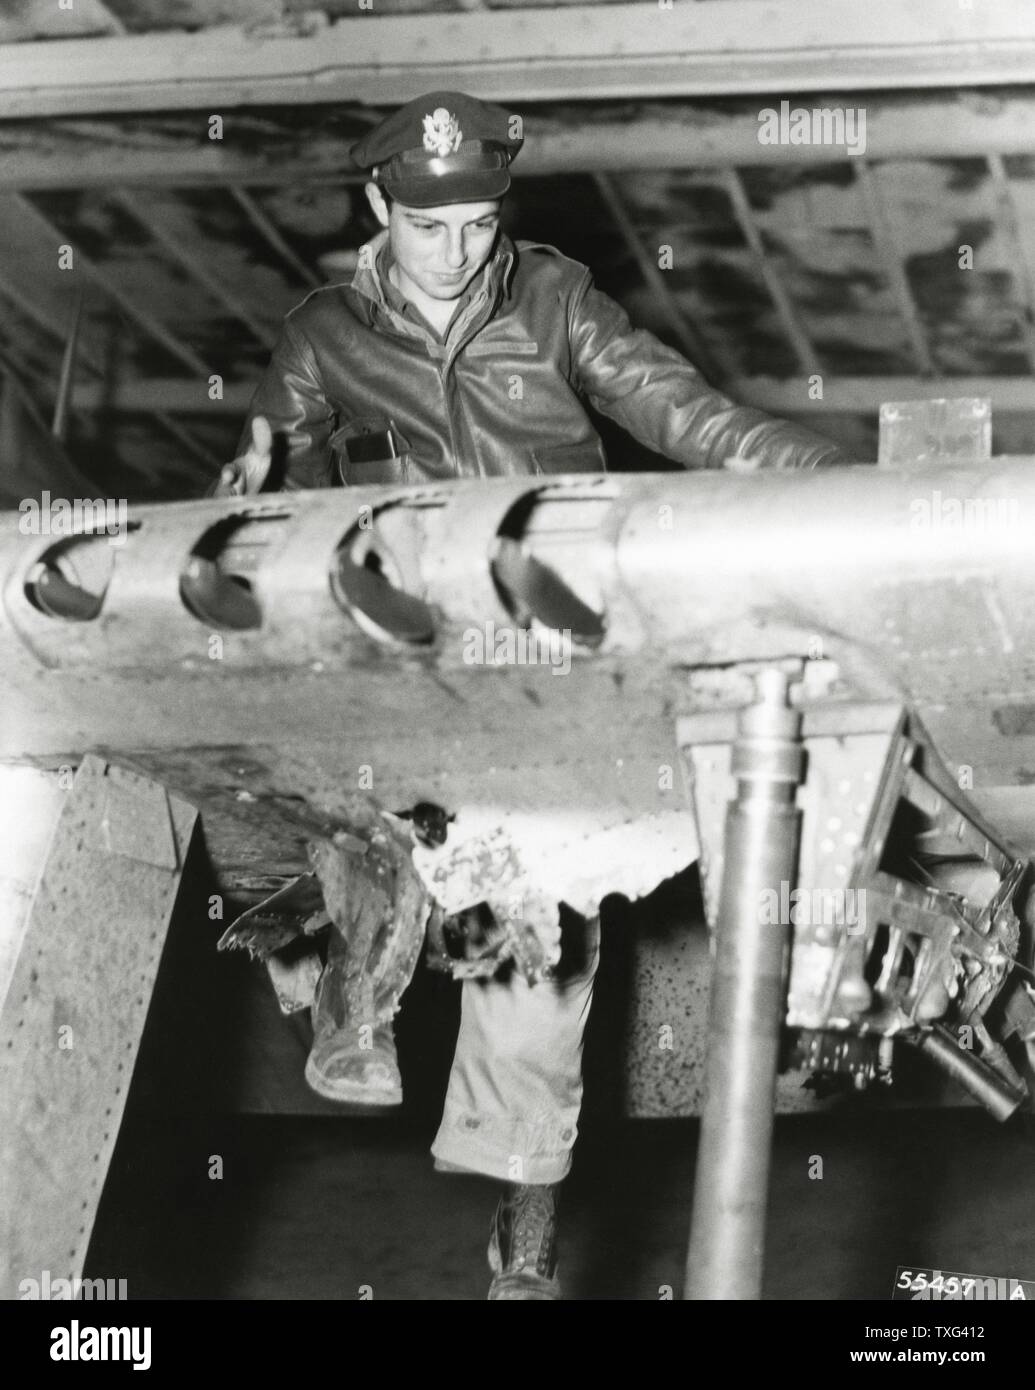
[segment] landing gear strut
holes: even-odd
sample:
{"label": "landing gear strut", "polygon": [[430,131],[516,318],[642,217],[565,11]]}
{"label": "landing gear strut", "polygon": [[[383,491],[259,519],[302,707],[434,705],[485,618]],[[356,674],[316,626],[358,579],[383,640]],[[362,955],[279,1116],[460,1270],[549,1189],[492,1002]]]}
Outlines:
{"label": "landing gear strut", "polygon": [[727,1299],[750,1300],[760,1296],[778,1048],[783,1017],[790,924],[774,921],[761,909],[768,892],[780,896],[781,884],[796,885],[801,815],[795,800],[805,770],[800,713],[788,706],[788,690],[793,674],[773,666],[756,677],[756,701],[741,712],[732,763],[737,789],[727,811],[724,868],[716,927],[716,958],[712,989],[705,1104],[702,1119],[684,1297],[689,1300]]}

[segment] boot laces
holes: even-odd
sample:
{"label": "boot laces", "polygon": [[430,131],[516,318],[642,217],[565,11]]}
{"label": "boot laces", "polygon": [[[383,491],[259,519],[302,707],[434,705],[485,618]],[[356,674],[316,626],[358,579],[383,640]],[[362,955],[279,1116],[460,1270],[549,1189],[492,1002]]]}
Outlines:
{"label": "boot laces", "polygon": [[552,1189],[548,1186],[531,1185],[518,1187],[507,1203],[510,1208],[512,1218],[511,1267],[518,1270],[531,1267],[545,1277],[549,1275],[554,1245],[555,1221],[555,1206]]}

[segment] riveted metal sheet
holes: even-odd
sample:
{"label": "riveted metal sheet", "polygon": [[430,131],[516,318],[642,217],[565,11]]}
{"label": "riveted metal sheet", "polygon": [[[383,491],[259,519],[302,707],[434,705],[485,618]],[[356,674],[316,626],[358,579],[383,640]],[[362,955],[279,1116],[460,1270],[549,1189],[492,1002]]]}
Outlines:
{"label": "riveted metal sheet", "polygon": [[0,1010],[3,1005],[17,961],[36,889],[65,796],[57,775],[27,766],[0,765]]}
{"label": "riveted metal sheet", "polygon": [[[136,775],[89,756],[83,763],[66,798],[32,906],[0,1022],[0,1297],[16,1298],[19,1282],[48,1270],[53,1278],[79,1278],[108,1163],[112,1154],[186,852],[197,812]],[[109,827],[125,825],[125,811],[163,800],[168,834],[147,833],[138,841],[116,835],[112,849],[103,848],[101,827],[107,814]],[[114,817],[111,808],[122,799],[124,810]],[[146,858],[132,857],[138,847]]]}
{"label": "riveted metal sheet", "polygon": [[[864,840],[888,751],[902,720],[901,711],[890,705],[834,705],[805,714],[806,779],[799,797],[803,815],[798,884],[807,889],[836,890],[850,885],[853,863]],[[679,719],[678,735],[688,757],[701,847],[702,880],[709,922],[714,920],[722,876],[726,809],[736,789],[730,769],[730,747],[734,732],[732,712],[722,711]]]}

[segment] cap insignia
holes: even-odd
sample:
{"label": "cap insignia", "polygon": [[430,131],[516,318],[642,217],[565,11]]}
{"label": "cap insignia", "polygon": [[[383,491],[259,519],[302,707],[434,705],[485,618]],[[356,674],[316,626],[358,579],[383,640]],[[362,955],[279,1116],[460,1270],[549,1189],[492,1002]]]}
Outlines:
{"label": "cap insignia", "polygon": [[435,108],[433,114],[423,117],[423,143],[424,149],[440,157],[444,157],[457,151],[462,139],[462,134],[455,116],[451,115],[445,107]]}

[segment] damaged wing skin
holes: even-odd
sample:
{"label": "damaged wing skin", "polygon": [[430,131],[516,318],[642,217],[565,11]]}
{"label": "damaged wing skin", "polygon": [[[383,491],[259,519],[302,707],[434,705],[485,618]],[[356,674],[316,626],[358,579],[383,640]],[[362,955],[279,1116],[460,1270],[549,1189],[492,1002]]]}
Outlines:
{"label": "damaged wing skin", "polygon": [[311,871],[301,875],[269,897],[244,912],[231,923],[218,942],[218,950],[247,949],[255,959],[264,961],[273,953],[288,945],[300,935],[313,935],[330,921],[324,902],[321,884],[315,872]]}
{"label": "damaged wing skin", "polygon": [[433,903],[410,862],[410,834],[387,823],[365,827],[364,837],[342,829],[332,837],[311,841],[308,851],[314,868],[238,917],[220,938],[219,949],[247,949],[254,958],[267,964],[283,1010],[290,1013],[311,1002],[318,973],[311,968],[317,947],[290,960],[283,952],[302,936],[312,937],[332,924],[340,936],[329,948],[344,965],[347,987],[358,1006],[363,993],[364,1017],[387,1023],[394,1015],[418,961]]}

